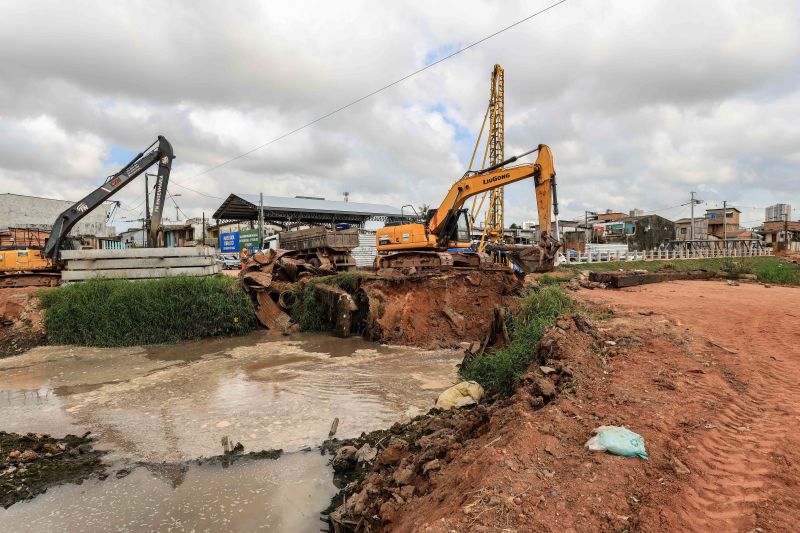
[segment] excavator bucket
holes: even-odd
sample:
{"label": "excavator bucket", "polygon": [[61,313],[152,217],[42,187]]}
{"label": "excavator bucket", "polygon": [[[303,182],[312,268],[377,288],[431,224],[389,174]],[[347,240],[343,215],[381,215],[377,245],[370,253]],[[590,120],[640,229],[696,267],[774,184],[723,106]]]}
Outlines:
{"label": "excavator bucket", "polygon": [[485,250],[488,252],[499,252],[507,256],[512,264],[525,274],[531,273],[548,272],[553,270],[555,266],[555,260],[557,252],[560,246],[560,242],[553,240],[549,240],[541,242],[537,245],[522,245],[491,243],[487,244]]}

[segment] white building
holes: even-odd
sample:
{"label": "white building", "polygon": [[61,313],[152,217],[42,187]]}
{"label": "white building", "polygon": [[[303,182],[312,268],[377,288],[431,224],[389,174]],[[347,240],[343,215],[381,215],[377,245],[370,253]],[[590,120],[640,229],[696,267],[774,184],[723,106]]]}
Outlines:
{"label": "white building", "polygon": [[[49,230],[58,216],[75,203],[70,201],[7,193],[0,194],[0,227],[32,227]],[[115,228],[106,224],[113,203],[104,203],[81,219],[68,235],[75,236],[115,237]]]}
{"label": "white building", "polygon": [[780,203],[766,207],[765,211],[765,222],[778,221],[783,221],[785,216],[787,220],[791,220],[791,213],[792,209],[790,204]]}
{"label": "white building", "polygon": [[145,230],[141,228],[130,228],[124,231],[119,234],[120,240],[124,243],[126,247],[147,247],[147,236]]}

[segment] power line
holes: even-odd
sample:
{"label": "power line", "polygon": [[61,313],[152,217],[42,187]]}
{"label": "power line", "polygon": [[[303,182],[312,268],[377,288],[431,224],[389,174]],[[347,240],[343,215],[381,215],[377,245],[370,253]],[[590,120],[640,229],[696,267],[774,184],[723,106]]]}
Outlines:
{"label": "power line", "polygon": [[[182,183],[176,182],[173,178],[170,183],[189,191],[202,195],[202,196],[214,199],[222,200],[224,198],[213,195],[210,195],[206,193],[200,191],[186,186],[181,184]],[[199,176],[200,174],[193,176],[194,177]]]}
{"label": "power line", "polygon": [[[559,0],[551,5],[498,30],[451,53],[431,63],[377,89],[313,120],[234,157],[206,169],[191,177],[196,177],[210,172],[230,163],[253,153],[315,124],[357,104],[422,72],[494,37],[566,2],[568,0]],[[175,182],[179,186],[212,198],[218,198],[187,187],[179,183]]]}
{"label": "power line", "polygon": [[179,206],[175,198],[171,193],[167,192],[167,193],[169,197],[172,201],[176,209],[176,216],[178,212],[184,215],[184,216],[187,220],[190,218]]}

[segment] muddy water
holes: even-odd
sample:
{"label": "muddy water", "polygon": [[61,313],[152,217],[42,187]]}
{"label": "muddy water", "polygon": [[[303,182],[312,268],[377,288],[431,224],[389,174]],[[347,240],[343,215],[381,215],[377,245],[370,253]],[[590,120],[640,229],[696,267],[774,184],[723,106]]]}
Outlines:
{"label": "muddy water", "polygon": [[70,347],[39,347],[21,356],[0,361],[0,430],[23,432],[42,432],[58,435],[91,431],[98,437],[97,447],[109,450],[109,461],[121,464],[135,461],[172,462],[219,454],[223,435],[242,443],[246,450],[281,448],[287,452],[279,461],[243,461],[223,470],[219,465],[152,471],[141,467],[125,478],[58,487],[31,502],[17,504],[0,513],[0,530],[162,530],[172,523],[176,530],[251,530],[260,527],[276,531],[318,531],[318,514],[335,490],[323,456],[299,451],[325,440],[334,416],[340,419],[337,437],[349,437],[390,424],[401,417],[414,415],[431,407],[439,391],[454,382],[457,353],[380,346],[357,339],[338,339],[323,335],[301,335],[275,339],[260,331],[247,337],[132,349],[94,349]]}

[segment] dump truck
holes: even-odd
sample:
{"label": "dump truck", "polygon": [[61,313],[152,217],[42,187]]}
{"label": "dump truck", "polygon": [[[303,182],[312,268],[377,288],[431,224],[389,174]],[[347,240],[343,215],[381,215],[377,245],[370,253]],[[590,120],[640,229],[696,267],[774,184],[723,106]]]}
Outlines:
{"label": "dump truck", "polygon": [[354,228],[339,230],[335,230],[322,227],[313,227],[306,229],[281,232],[265,239],[265,248],[289,250],[296,252],[293,257],[306,261],[316,268],[327,270],[347,271],[356,269],[356,261],[351,254],[352,250],[359,245],[358,230]]}

